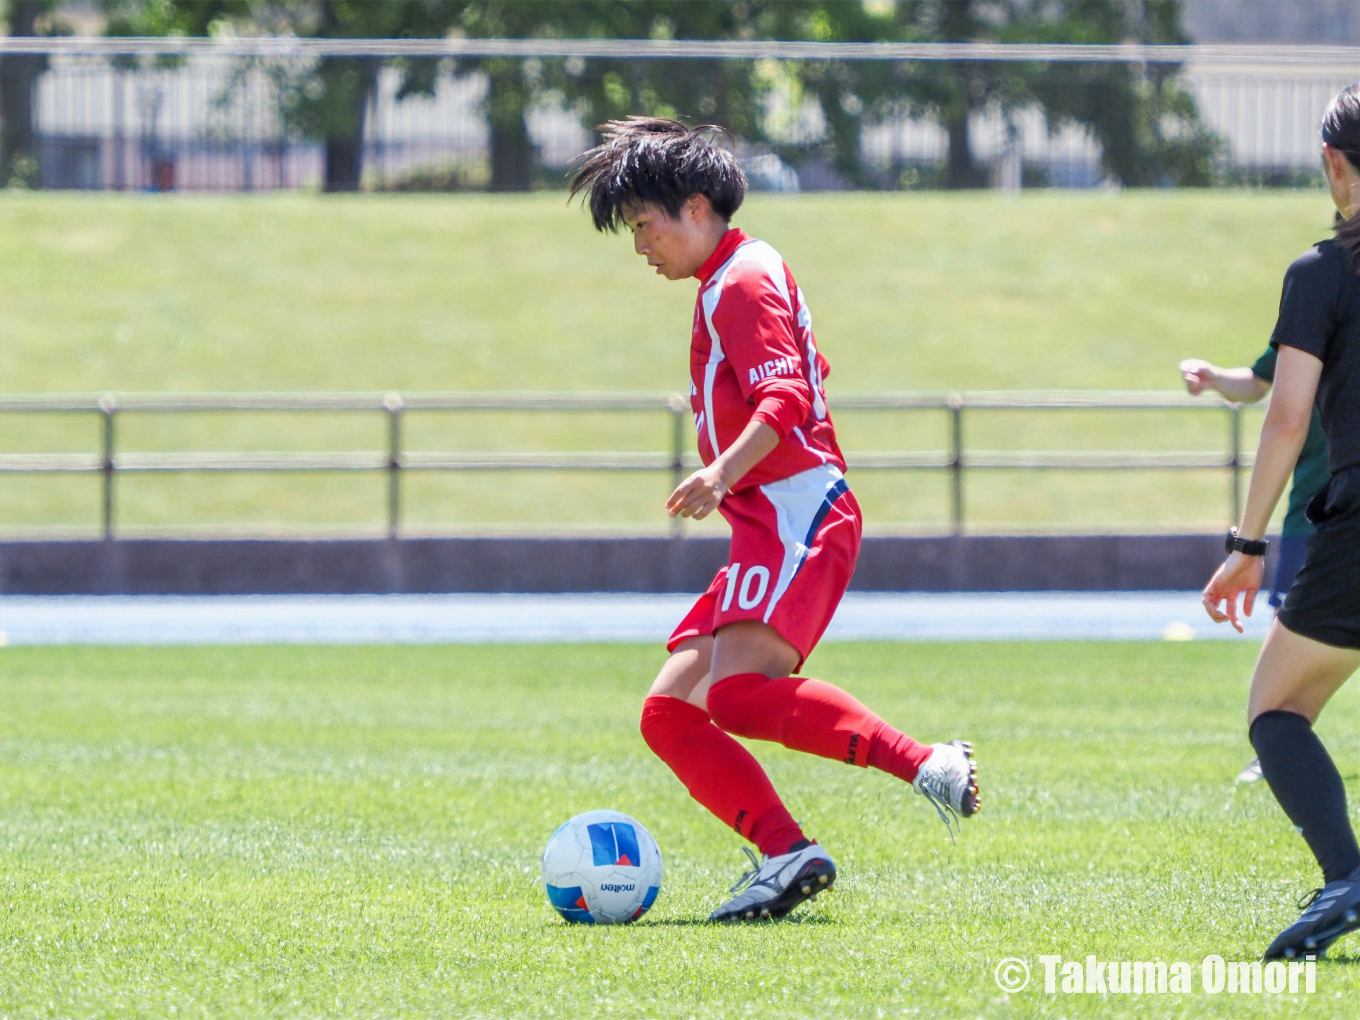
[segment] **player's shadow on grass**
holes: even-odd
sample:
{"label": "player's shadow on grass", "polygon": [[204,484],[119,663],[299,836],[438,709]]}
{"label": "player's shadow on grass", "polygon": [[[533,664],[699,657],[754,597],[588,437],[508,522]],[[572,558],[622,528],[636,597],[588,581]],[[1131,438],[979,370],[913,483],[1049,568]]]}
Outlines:
{"label": "player's shadow on grass", "polygon": [[642,919],[632,923],[636,927],[702,927],[725,928],[753,927],[773,925],[832,925],[837,923],[831,919],[820,916],[797,916],[748,922],[729,922],[713,921],[706,919],[687,919],[683,918],[667,919]]}

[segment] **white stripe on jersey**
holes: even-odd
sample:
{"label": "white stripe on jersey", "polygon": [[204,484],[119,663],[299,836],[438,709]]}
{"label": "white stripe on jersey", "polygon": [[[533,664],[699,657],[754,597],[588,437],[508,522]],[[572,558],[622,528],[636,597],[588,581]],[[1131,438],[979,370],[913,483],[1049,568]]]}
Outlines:
{"label": "white stripe on jersey", "polygon": [[812,523],[826,499],[827,492],[845,477],[834,465],[824,464],[788,478],[760,486],[760,490],[775,508],[778,532],[784,549],[784,555],[774,590],[770,597],[763,621],[768,623],[775,608],[787,590],[809,550],[805,543]]}
{"label": "white stripe on jersey", "polygon": [[703,390],[703,417],[706,421],[712,454],[715,459],[721,452],[719,445],[716,427],[716,416],[713,405],[713,388],[718,368],[725,357],[720,338],[712,320],[713,313],[721,296],[722,278],[731,259],[715,274],[713,286],[703,294],[702,303],[705,320],[710,339],[710,352],[705,368]]}
{"label": "white stripe on jersey", "polygon": [[800,286],[797,291],[799,309],[798,321],[807,338],[804,352],[808,366],[808,380],[813,396],[813,410],[818,420],[826,420],[828,412],[823,395],[824,384],[817,362],[817,353],[815,345],[811,313]]}
{"label": "white stripe on jersey", "polygon": [[737,261],[754,261],[762,268],[773,284],[786,306],[791,312],[794,306],[790,295],[784,263],[778,252],[768,243],[758,240],[751,240],[740,246],[725,266],[724,270]]}
{"label": "white stripe on jersey", "polygon": [[[721,298],[725,274],[740,261],[753,261],[763,270],[790,311],[794,308],[783,259],[768,242],[752,239],[741,244],[727,261],[714,273],[707,290],[703,293],[702,306],[711,344],[709,359],[705,367],[703,402],[711,448],[715,457],[722,452],[718,444],[712,393],[718,367],[725,358],[720,338],[712,317]],[[804,299],[803,292],[797,288],[798,309],[797,320],[807,338],[803,354],[807,361],[807,380],[812,393],[812,408],[818,420],[825,420],[828,414],[811,326],[811,315]],[[811,446],[801,429],[794,429],[801,444],[826,464],[827,456]]]}
{"label": "white stripe on jersey", "polygon": [[798,439],[807,450],[815,455],[825,464],[828,460],[826,454],[812,446],[808,441],[800,426],[795,426],[793,431]]}
{"label": "white stripe on jersey", "polygon": [[[783,262],[772,247],[765,243],[752,240],[739,245],[732,255],[712,276],[708,289],[703,293],[702,304],[705,320],[711,343],[709,358],[705,367],[703,401],[711,449],[715,458],[722,452],[718,439],[713,403],[713,388],[719,366],[725,357],[721,341],[712,318],[720,300],[726,273],[739,260],[754,257],[770,276],[785,301],[789,301],[787,284],[783,279]],[[768,264],[772,258],[780,270],[777,274],[771,273]]]}

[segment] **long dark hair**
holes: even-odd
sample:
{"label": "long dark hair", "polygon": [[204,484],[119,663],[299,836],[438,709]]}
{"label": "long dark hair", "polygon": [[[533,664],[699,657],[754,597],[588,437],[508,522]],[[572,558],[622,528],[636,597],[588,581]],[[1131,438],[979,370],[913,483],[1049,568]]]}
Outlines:
{"label": "long dark hair", "polygon": [[[1341,90],[1329,104],[1321,122],[1321,137],[1325,143],[1342,152],[1353,167],[1360,171],[1360,81]],[[1334,227],[1338,244],[1348,256],[1352,269],[1360,276],[1360,208],[1346,220],[1338,213]]]}

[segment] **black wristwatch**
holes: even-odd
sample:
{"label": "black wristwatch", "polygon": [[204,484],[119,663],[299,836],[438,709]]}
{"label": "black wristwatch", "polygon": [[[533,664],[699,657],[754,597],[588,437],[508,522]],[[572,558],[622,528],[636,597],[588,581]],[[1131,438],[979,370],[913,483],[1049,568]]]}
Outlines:
{"label": "black wristwatch", "polygon": [[1269,547],[1269,542],[1263,539],[1259,540],[1250,540],[1239,537],[1237,528],[1231,528],[1225,541],[1225,551],[1229,553],[1239,552],[1249,556],[1265,556]]}

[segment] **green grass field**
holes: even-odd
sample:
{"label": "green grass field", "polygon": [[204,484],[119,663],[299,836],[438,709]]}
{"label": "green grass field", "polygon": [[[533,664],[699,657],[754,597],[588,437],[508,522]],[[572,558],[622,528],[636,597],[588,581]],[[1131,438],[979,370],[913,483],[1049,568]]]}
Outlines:
{"label": "green grass field", "polygon": [[[684,390],[692,288],[651,277],[624,237],[598,236],[560,193],[525,196],[146,196],[5,193],[0,194],[0,389],[6,392],[181,390]],[[753,195],[736,222],[780,248],[809,298],[821,346],[832,362],[831,395],[870,391],[1011,388],[1174,388],[1177,361],[1192,354],[1232,365],[1251,361],[1269,337],[1285,265],[1329,229],[1330,205],[1322,192],[1164,192],[1140,193]],[[1226,482],[1206,475],[1002,475],[970,482],[969,521],[975,529],[1217,529],[1227,521]],[[378,479],[196,477],[131,479],[121,489],[118,522],[128,532],[378,529],[383,501]],[[413,480],[407,524],[415,532],[563,528],[661,530],[666,479],[559,475]],[[1223,449],[1226,429],[1219,418],[1140,414],[1081,417],[985,415],[970,425],[969,444],[1003,450],[1103,446]],[[381,449],[381,420],[273,415],[232,423],[224,419],[124,420],[122,449]],[[663,416],[544,422],[484,416],[413,418],[409,440],[417,449],[660,449],[670,433]],[[97,489],[91,479],[8,479],[0,492],[0,529],[81,532],[97,521]],[[947,524],[946,480],[940,475],[864,476],[855,481],[873,530],[937,530]],[[848,451],[941,446],[944,416],[845,415],[838,419]],[[0,452],[97,449],[93,420],[45,418],[0,422]]]}
{"label": "green grass field", "polygon": [[[1211,953],[1254,960],[1317,877],[1306,850],[1262,784],[1233,784],[1249,753],[1241,717],[1253,647],[1206,644],[867,644],[824,647],[810,671],[839,681],[895,722],[927,740],[966,735],[977,741],[987,808],[951,847],[932,810],[893,779],[762,745],[756,748],[794,812],[837,856],[843,875],[836,891],[783,923],[728,929],[700,923],[742,869],[738,839],[699,809],[636,734],[635,717],[659,652],[640,646],[107,649],[0,648],[0,1017],[1160,1017],[1353,1016],[1360,987],[1360,938],[1343,942],[1318,972],[1316,995],[1046,996],[1037,985],[1006,998],[991,976],[999,959],[1059,952],[1066,959],[1193,961]],[[631,812],[652,829],[666,857],[666,884],[653,912],[630,928],[568,927],[549,909],[538,883],[538,857],[549,834],[567,815],[603,805]],[[1344,690],[1319,726],[1357,796],[1356,690]]]}

